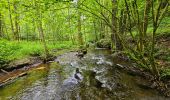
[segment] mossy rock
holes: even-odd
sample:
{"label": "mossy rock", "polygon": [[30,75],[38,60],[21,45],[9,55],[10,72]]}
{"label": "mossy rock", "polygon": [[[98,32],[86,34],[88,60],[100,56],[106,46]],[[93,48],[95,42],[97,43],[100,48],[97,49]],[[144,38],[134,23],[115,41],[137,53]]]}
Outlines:
{"label": "mossy rock", "polygon": [[96,44],[97,44],[97,47],[102,48],[109,48],[110,50],[111,46],[111,41],[108,39],[103,39],[99,40]]}

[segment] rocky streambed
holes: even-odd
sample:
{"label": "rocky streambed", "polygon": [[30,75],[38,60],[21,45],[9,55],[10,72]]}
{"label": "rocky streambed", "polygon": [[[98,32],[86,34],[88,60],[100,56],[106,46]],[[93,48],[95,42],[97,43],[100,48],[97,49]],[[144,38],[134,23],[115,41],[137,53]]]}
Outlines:
{"label": "rocky streambed", "polygon": [[132,64],[121,61],[112,58],[110,51],[105,49],[90,49],[84,57],[80,59],[76,56],[78,52],[69,52],[57,57],[54,61],[47,64],[41,64],[31,70],[28,71],[28,74],[22,77],[18,78],[13,82],[0,88],[0,100],[58,100],[168,100],[170,99],[163,96],[158,92],[154,89],[150,88],[146,88],[142,86],[148,81],[136,75],[130,75],[125,71],[120,69],[120,67],[130,66]]}

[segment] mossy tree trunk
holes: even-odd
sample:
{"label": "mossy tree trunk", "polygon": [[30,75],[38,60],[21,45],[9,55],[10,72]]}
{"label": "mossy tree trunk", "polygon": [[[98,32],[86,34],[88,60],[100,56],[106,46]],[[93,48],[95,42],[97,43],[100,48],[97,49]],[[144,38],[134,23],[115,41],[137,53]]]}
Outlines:
{"label": "mossy tree trunk", "polygon": [[7,0],[8,4],[9,17],[10,18],[11,30],[13,34],[13,39],[15,40],[17,36],[16,36],[13,23],[12,14],[10,2],[10,0]]}
{"label": "mossy tree trunk", "polygon": [[113,49],[115,45],[115,50],[117,51],[121,51],[123,48],[119,34],[118,27],[118,22],[117,18],[118,20],[117,16],[116,16],[118,12],[117,13],[118,9],[117,6],[118,8],[117,0],[112,0],[112,32],[111,37],[112,43],[112,47]]}
{"label": "mossy tree trunk", "polygon": [[164,17],[167,10],[168,10],[169,4],[167,1],[164,7],[162,7],[164,2],[162,1],[164,0],[160,0],[158,6],[159,7],[155,7],[154,5],[155,1],[153,0],[152,1],[152,6],[151,4],[152,10],[152,18],[153,28],[152,39],[151,43],[152,41],[150,56],[150,60],[153,74],[157,76],[158,77],[160,76],[159,72],[158,67],[156,64],[154,56],[155,47],[156,39],[155,41],[156,33],[156,32],[161,22]]}
{"label": "mossy tree trunk", "polygon": [[[83,36],[81,28],[82,28],[81,21],[82,21],[81,18],[82,13],[81,13],[80,9],[76,9],[78,10],[78,27],[77,25],[78,31],[78,37],[79,45],[83,46],[84,44],[83,40]],[[78,8],[80,8],[80,6],[81,0],[78,0],[77,5]]]}
{"label": "mossy tree trunk", "polygon": [[2,16],[0,11],[0,37],[4,36],[3,35],[2,28],[3,27],[2,24]]}
{"label": "mossy tree trunk", "polygon": [[18,2],[15,1],[13,5],[14,6],[15,18],[14,24],[15,26],[14,32],[15,36],[15,39],[17,40],[21,39],[19,37],[19,15],[17,9],[18,11],[17,5],[18,7]]}

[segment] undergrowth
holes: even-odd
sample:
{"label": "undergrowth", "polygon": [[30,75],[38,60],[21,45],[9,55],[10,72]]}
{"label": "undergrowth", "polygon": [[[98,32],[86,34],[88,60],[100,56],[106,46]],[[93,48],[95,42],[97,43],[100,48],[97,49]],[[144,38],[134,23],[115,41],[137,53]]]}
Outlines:
{"label": "undergrowth", "polygon": [[[37,41],[10,41],[2,39],[0,39],[0,68],[4,67],[10,62],[14,60],[21,59],[26,58],[24,57],[35,56],[42,56],[44,53],[43,44],[41,42]],[[57,41],[59,42],[51,43],[47,43],[47,46],[50,52],[51,51],[54,49],[56,50],[63,49],[68,49],[73,47],[72,42],[68,41]]]}

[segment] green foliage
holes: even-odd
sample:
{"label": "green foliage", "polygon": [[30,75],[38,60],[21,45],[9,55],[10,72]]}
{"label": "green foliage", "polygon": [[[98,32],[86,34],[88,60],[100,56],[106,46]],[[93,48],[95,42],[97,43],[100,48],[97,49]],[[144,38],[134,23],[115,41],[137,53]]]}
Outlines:
{"label": "green foliage", "polygon": [[[18,59],[20,59],[31,56],[42,56],[44,52],[43,46],[42,46],[41,42],[35,42],[37,41],[32,42],[24,41],[17,42],[19,41],[12,41],[2,40],[1,38],[0,43],[0,51],[1,49],[0,56],[0,65],[1,65],[0,67],[4,67],[8,62]],[[48,43],[47,45],[50,51],[52,51],[54,49],[67,49],[72,47],[73,46],[71,42],[69,41],[59,41],[54,44]]]}
{"label": "green foliage", "polygon": [[111,41],[107,39],[102,39],[97,42],[97,47],[104,48],[111,48]]}
{"label": "green foliage", "polygon": [[170,69],[163,69],[161,72],[161,78],[165,78],[169,77],[170,79]]}
{"label": "green foliage", "polygon": [[7,63],[12,60],[13,56],[15,56],[15,51],[18,51],[20,48],[21,47],[12,42],[10,42],[6,40],[0,40],[0,51],[1,49],[0,54],[0,67],[4,67],[6,63]]}
{"label": "green foliage", "polygon": [[[160,13],[164,13],[162,7],[158,12],[159,3],[162,5],[159,0],[153,2],[153,9],[154,19],[152,19],[152,10],[150,9],[151,5],[147,5],[147,0],[85,0],[81,0],[77,3],[72,0],[24,0],[1,0],[0,7],[1,10],[0,13],[1,14],[0,21],[4,22],[0,25],[3,29],[0,29],[2,38],[7,38],[12,40],[16,40],[18,39],[13,37],[18,37],[19,42],[15,41],[0,40],[0,48],[3,52],[0,52],[0,65],[16,59],[21,59],[28,56],[42,56],[44,53],[44,51],[51,51],[54,49],[67,49],[73,46],[72,43],[74,44],[78,42],[77,40],[83,40],[85,45],[88,41],[98,41],[97,44],[98,47],[107,48],[111,48],[111,44],[111,40],[112,42],[118,42],[112,44],[116,44],[112,48],[117,48],[121,44],[124,50],[129,52],[129,56],[141,66],[144,67],[153,65],[155,68],[154,61],[154,55],[160,55],[160,53],[156,54],[157,52],[154,46],[156,44],[154,40],[156,40],[155,35],[152,34],[155,26],[153,22],[157,19],[160,23],[156,33],[160,34],[165,33],[169,33],[170,29],[170,19],[167,13],[165,15],[165,19],[161,20],[160,16],[164,16]],[[169,56],[167,56],[162,58],[165,60],[170,60]],[[78,33],[81,33],[82,38],[78,37]],[[111,34],[116,36],[116,38],[112,38]],[[117,34],[120,40],[116,40],[117,38]],[[129,42],[129,37],[133,41]],[[145,26],[146,26],[147,33],[145,31]],[[83,45],[81,48],[87,47]],[[46,56],[49,53],[45,53]]]}

